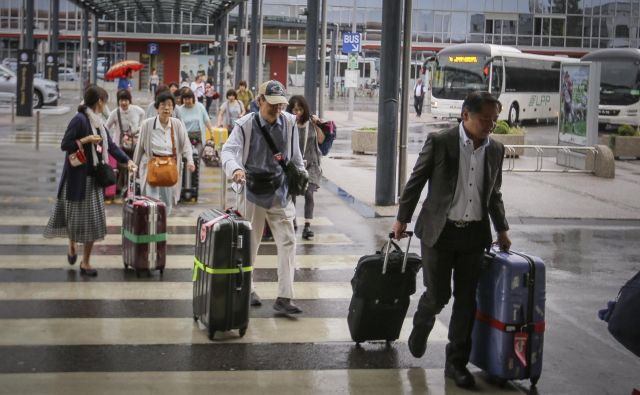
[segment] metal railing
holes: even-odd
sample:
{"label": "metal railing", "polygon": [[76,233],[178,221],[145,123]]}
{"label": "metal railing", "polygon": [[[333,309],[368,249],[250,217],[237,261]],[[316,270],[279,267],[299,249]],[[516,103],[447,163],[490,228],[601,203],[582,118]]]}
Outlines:
{"label": "metal railing", "polygon": [[[594,154],[594,159],[598,152],[595,147],[567,146],[524,145],[505,145],[505,154],[507,165],[502,171],[519,172],[543,172],[566,173],[595,173],[595,166],[596,160],[591,160],[591,169],[577,169],[566,167],[553,169],[547,168],[543,168],[545,151],[554,151],[557,153],[562,153],[569,154],[579,152],[586,154]],[[534,169],[528,168],[516,168],[516,157],[518,149],[527,149],[534,150],[536,154],[536,165]],[[589,165],[589,160],[584,162]]]}

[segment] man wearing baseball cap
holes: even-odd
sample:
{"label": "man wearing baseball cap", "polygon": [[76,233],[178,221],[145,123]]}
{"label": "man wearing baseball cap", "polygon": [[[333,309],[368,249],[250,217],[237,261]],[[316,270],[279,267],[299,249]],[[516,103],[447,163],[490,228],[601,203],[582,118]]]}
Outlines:
{"label": "man wearing baseball cap", "polygon": [[[259,112],[246,115],[236,121],[229,138],[222,148],[221,153],[222,165],[226,175],[237,183],[244,183],[247,190],[247,213],[242,213],[252,224],[251,246],[252,250],[252,262],[255,266],[257,254],[266,220],[271,228],[277,249],[278,263],[278,295],[273,307],[279,314],[299,314],[303,311],[292,302],[294,294],[293,289],[296,243],[293,221],[295,214],[295,208],[289,195],[285,173],[278,161],[281,157],[286,162],[292,161],[299,170],[305,171],[298,140],[298,132],[294,115],[281,111],[288,103],[284,86],[279,81],[271,80],[260,85],[256,101],[259,107]],[[261,305],[260,297],[252,290],[251,297],[251,305],[257,306]],[[275,154],[267,141],[267,134],[279,152]]]}

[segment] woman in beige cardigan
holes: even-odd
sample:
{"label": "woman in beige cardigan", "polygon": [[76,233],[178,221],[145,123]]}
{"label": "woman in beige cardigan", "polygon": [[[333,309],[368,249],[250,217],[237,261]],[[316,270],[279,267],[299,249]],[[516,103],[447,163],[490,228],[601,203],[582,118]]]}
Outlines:
{"label": "woman in beige cardigan", "polygon": [[[169,92],[163,92],[156,97],[155,107],[158,111],[158,116],[146,119],[141,125],[138,144],[135,151],[133,160],[139,168],[141,191],[143,195],[160,199],[166,204],[168,216],[173,206],[179,201],[182,182],[181,178],[183,158],[187,159],[187,168],[191,173],[196,169],[193,160],[192,147],[188,138],[185,126],[179,119],[171,117],[175,104],[175,99]],[[167,156],[172,154],[172,141],[171,136],[173,130],[175,145],[179,179],[174,186],[162,187],[155,187],[147,184],[147,169],[149,160],[155,155]]]}

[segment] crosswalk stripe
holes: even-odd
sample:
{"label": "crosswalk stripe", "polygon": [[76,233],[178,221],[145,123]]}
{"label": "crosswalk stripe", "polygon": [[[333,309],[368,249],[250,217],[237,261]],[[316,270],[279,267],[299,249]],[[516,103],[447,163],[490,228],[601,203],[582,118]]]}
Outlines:
{"label": "crosswalk stripe", "polygon": [[[49,219],[49,216],[0,216],[0,226],[46,226]],[[191,226],[195,227],[197,223],[197,217],[171,216],[167,218],[167,226]],[[312,224],[315,226],[333,226],[334,224],[329,218],[323,216],[312,219]],[[107,226],[122,226],[122,217],[118,215],[107,215]],[[50,199],[53,203],[55,200],[55,195]],[[17,201],[23,199],[22,197],[14,199]],[[204,207],[201,211],[205,211]]]}
{"label": "crosswalk stripe", "polygon": [[[69,269],[65,256],[55,257],[48,256],[20,255],[0,255],[0,269],[28,269],[32,270],[45,269]],[[356,255],[296,255],[296,267],[304,269],[353,269],[358,261],[360,256]],[[93,266],[99,269],[110,269],[123,268],[122,256],[118,255],[92,255],[91,262]],[[192,269],[194,264],[193,256],[189,255],[169,255],[166,259],[168,269]],[[276,255],[259,255],[257,261],[254,265],[256,268],[267,269],[273,269],[278,267]]]}
{"label": "crosswalk stripe", "polygon": [[[179,300],[193,299],[193,285],[188,282],[163,282],[156,273],[159,282],[93,282],[39,283],[30,282],[18,283],[3,283],[0,287],[0,300],[72,300],[76,299],[89,300],[119,300],[128,299],[151,300],[175,299]],[[302,299],[344,299],[351,298],[352,294],[351,284],[345,282],[294,282],[295,298]],[[278,284],[274,282],[254,282],[256,290],[263,299],[275,299],[278,295]]]}
{"label": "crosswalk stripe", "polygon": [[[118,344],[137,345],[160,344],[201,344],[210,342],[202,324],[196,325],[192,319],[186,318],[57,318],[53,319],[0,319],[0,346],[73,345],[107,345]],[[280,317],[274,318],[252,318],[245,336],[240,339],[236,333],[217,333],[215,338],[233,343],[288,343],[351,342],[347,321],[343,318],[307,318],[301,316],[294,319]],[[445,341],[447,336],[447,329],[439,320],[430,335],[429,341]],[[406,341],[412,328],[411,319],[406,318],[399,339]]]}
{"label": "crosswalk stripe", "polygon": [[[409,368],[401,369],[266,370],[236,371],[156,372],[93,372],[0,374],[0,386],[10,394],[33,394],[37,393],[84,394],[89,387],[93,395],[110,395],[115,393],[124,395],[143,394],[169,395],[209,393],[214,392],[222,394],[297,394],[305,392],[318,395],[339,394],[366,394],[371,395],[394,394],[424,394],[437,395],[465,393],[464,390],[457,390],[451,385],[446,385],[442,369]],[[477,380],[476,391],[482,393],[524,393],[507,384],[507,388],[502,389],[486,384],[484,380]]]}
{"label": "crosswalk stripe", "polygon": [[[3,234],[0,240],[0,245],[44,245],[51,246],[68,245],[68,240],[61,238],[44,238],[43,236],[34,234]],[[297,234],[297,243],[309,245],[323,245],[327,244],[336,245],[343,245],[352,244],[352,241],[345,234],[339,233],[320,233],[315,235],[312,240],[303,240],[301,234]],[[169,234],[167,237],[167,243],[174,245],[195,245],[195,234]],[[109,234],[100,242],[100,245],[122,245],[122,236],[118,234]],[[275,241],[260,243],[263,245],[275,244]]]}

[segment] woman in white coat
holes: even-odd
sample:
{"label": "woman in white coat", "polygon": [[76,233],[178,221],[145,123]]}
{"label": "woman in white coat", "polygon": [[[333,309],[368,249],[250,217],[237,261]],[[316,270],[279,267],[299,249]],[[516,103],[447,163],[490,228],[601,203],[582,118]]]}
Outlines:
{"label": "woman in white coat", "polygon": [[[155,107],[158,111],[158,116],[146,119],[141,125],[138,143],[134,155],[134,162],[138,165],[142,195],[156,198],[161,200],[167,205],[167,216],[171,211],[172,207],[177,203],[180,197],[182,168],[182,157],[187,160],[187,167],[190,172],[196,171],[193,161],[192,147],[188,138],[185,126],[179,119],[171,117],[175,104],[175,99],[169,92],[163,92],[156,97]],[[172,131],[174,136],[178,170],[178,181],[174,186],[162,187],[155,187],[147,184],[147,170],[149,160],[154,156],[165,156],[172,155]]]}

